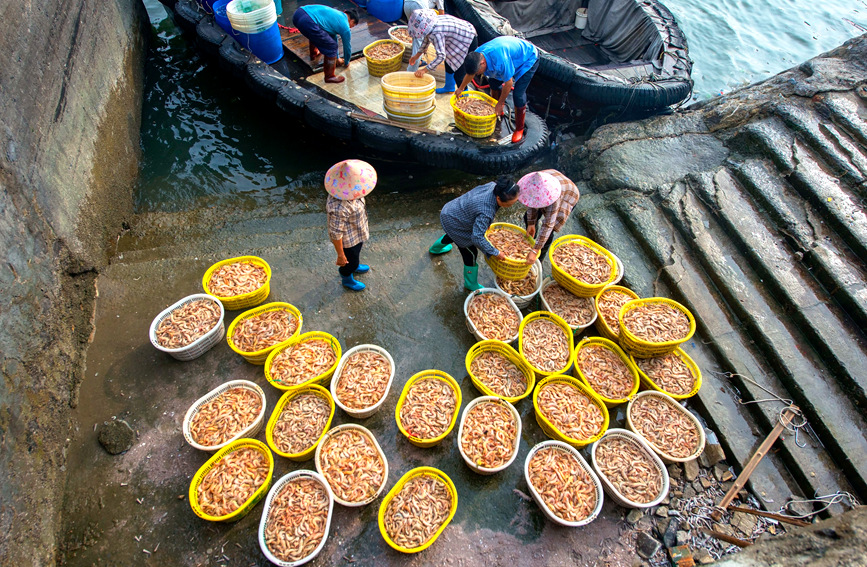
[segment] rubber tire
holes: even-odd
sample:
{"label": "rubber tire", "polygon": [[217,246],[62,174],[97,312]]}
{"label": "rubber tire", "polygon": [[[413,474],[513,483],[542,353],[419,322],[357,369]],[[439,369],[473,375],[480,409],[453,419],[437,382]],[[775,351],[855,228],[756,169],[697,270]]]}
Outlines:
{"label": "rubber tire", "polygon": [[249,88],[259,96],[271,103],[275,102],[279,91],[281,88],[291,82],[291,80],[273,69],[267,64],[259,60],[246,64],[245,82]]}
{"label": "rubber tire", "polygon": [[203,17],[196,27],[196,33],[198,38],[198,42],[204,52],[212,56],[218,56],[221,45],[229,35],[221,28],[216,23],[212,17]]}
{"label": "rubber tire", "polygon": [[189,0],[179,0],[175,6],[176,21],[183,30],[189,32],[195,32],[198,23],[203,19],[206,14],[201,6],[196,2]]}
{"label": "rubber tire", "polygon": [[349,109],[320,97],[309,101],[305,106],[304,120],[309,126],[323,133],[337,138],[341,140],[353,140],[353,125],[348,115]]}
{"label": "rubber tire", "polygon": [[303,120],[307,103],[314,98],[322,98],[314,93],[298,86],[293,81],[292,83],[282,86],[278,92],[276,99],[276,103],[279,108],[295,119]]}
{"label": "rubber tire", "polygon": [[488,148],[474,144],[473,150],[464,153],[462,157],[465,169],[469,172],[484,175],[493,175],[514,172],[530,164],[542,152],[548,148],[549,142],[549,132],[546,124],[539,116],[531,112],[527,112],[525,124],[525,136],[522,142],[505,146],[499,146]]}
{"label": "rubber tire", "polygon": [[219,63],[221,68],[227,71],[234,77],[242,80],[246,74],[246,66],[254,56],[233,39],[229,37],[229,40],[224,42],[219,51]]}
{"label": "rubber tire", "polygon": [[446,169],[465,169],[463,155],[470,152],[475,144],[462,136],[449,133],[444,133],[439,135],[421,134],[413,137],[410,142],[411,151],[413,159],[425,165]]}
{"label": "rubber tire", "polygon": [[399,127],[372,122],[354,118],[355,126],[355,137],[362,146],[379,151],[385,154],[405,156],[410,155],[410,142],[414,134]]}

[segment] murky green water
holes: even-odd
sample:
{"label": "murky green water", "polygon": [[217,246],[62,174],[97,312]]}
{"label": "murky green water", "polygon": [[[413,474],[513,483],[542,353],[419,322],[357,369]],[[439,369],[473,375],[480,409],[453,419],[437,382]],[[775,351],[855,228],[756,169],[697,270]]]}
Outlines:
{"label": "murky green water", "polygon": [[[245,96],[244,86],[234,85],[216,65],[208,64],[176,27],[157,0],[144,0],[155,31],[147,61],[142,128],[143,161],[136,200],[140,212],[210,206],[252,207],[311,198],[327,167],[350,156],[341,145],[299,135],[290,119],[274,116],[280,112]],[[694,62],[695,99],[703,99],[770,76],[832,48],[867,30],[867,0],[828,0],[823,2],[771,0],[704,2],[696,0],[664,0],[685,30]],[[396,165],[380,169],[381,179],[402,191],[458,182],[472,184],[477,178]]]}

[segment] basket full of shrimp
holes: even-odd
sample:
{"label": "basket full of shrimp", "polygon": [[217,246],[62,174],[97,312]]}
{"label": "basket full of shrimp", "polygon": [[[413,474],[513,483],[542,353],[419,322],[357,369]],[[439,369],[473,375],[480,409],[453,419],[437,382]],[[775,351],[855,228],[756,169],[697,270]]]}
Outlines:
{"label": "basket full of shrimp", "polygon": [[343,355],[331,381],[331,390],[335,403],[350,416],[360,419],[369,417],[377,412],[383,404],[390,390],[395,375],[395,363],[390,354],[382,347],[364,344],[355,346]]}
{"label": "basket full of shrimp", "polygon": [[526,231],[518,226],[507,223],[492,223],[484,236],[495,248],[505,255],[505,259],[501,260],[496,257],[486,257],[486,262],[497,277],[507,280],[521,280],[525,278],[533,266],[526,263],[526,258],[535,245],[535,240],[528,235]]}
{"label": "basket full of shrimp", "polygon": [[516,458],[521,435],[521,423],[520,416],[512,404],[495,396],[482,396],[471,401],[464,410],[459,428],[458,439],[458,448],[464,460],[473,471],[483,475],[492,475],[507,468]]}
{"label": "basket full of shrimp", "polygon": [[233,380],[220,385],[195,402],[188,410],[183,421],[182,430],[185,439],[194,448],[210,452],[217,451],[237,439],[244,437],[254,437],[262,427],[266,409],[266,400],[264,392],[257,384],[244,380]]}
{"label": "basket full of shrimp", "polygon": [[452,481],[444,472],[432,467],[418,467],[407,472],[385,496],[379,508],[378,521],[380,532],[387,544],[396,550],[405,553],[416,553],[428,548],[441,534],[452,519],[457,509],[458,501],[457,491]]}
{"label": "basket full of shrimp", "polygon": [[583,339],[575,348],[575,363],[573,374],[592,389],[603,402],[609,407],[627,402],[637,393],[640,383],[637,370],[629,357],[613,342],[607,339],[599,337],[590,337]]}
{"label": "basket full of shrimp", "polygon": [[395,417],[399,429],[414,445],[425,448],[434,446],[443,440],[454,427],[458,417],[461,404],[461,391],[457,382],[447,373],[436,370],[425,370],[414,375],[407,381],[395,408]]}
{"label": "basket full of shrimp", "polygon": [[626,415],[628,428],[640,435],[666,464],[689,461],[698,457],[704,449],[706,439],[703,427],[695,416],[667,395],[657,391],[644,391],[635,396],[627,407]]}
{"label": "basket full of shrimp", "polygon": [[567,372],[573,363],[573,334],[571,329],[563,319],[551,312],[534,312],[527,315],[521,323],[519,331],[519,351],[522,356],[540,377],[548,376]]}
{"label": "basket full of shrimp", "polygon": [[551,278],[545,278],[541,286],[539,296],[541,300],[542,309],[553,313],[559,316],[568,324],[574,335],[576,335],[594,323],[597,318],[597,314],[594,303],[594,297],[580,297],[571,293]]}
{"label": "basket full of shrimp", "polygon": [[497,288],[509,294],[517,306],[522,309],[527,307],[540,291],[543,282],[541,261],[537,260],[523,279],[517,280],[504,279],[504,278],[497,276],[495,280],[495,284]]}
{"label": "basket full of shrimp", "polygon": [[623,306],[628,302],[639,297],[636,293],[625,287],[617,285],[607,285],[595,297],[594,302],[598,317],[595,323],[596,330],[605,338],[619,343],[620,337],[619,314]]}
{"label": "basket full of shrimp", "polygon": [[279,455],[294,461],[305,461],[312,458],[315,450],[331,424],[335,411],[334,403],[327,389],[315,384],[309,385],[285,392],[277,403],[268,422],[266,429],[266,441],[273,451]]}
{"label": "basket full of shrimp", "polygon": [[681,304],[668,298],[655,297],[629,301],[621,308],[618,318],[620,329],[620,345],[628,352],[637,358],[648,358],[663,355],[673,351],[691,338],[696,331],[696,322],[691,312]]}
{"label": "basket full of shrimp", "polygon": [[300,311],[289,303],[273,302],[256,307],[241,314],[230,324],[227,333],[227,341],[231,349],[245,358],[248,362],[259,365],[263,365],[272,351],[279,345],[288,341],[299,333],[303,323]]}
{"label": "basket full of shrimp", "polygon": [[526,361],[509,345],[497,340],[482,340],[469,349],[465,361],[467,371],[475,387],[484,395],[498,397],[513,404],[528,396],[532,392],[535,382],[535,373]]}
{"label": "basket full of shrimp", "polygon": [[338,340],[328,333],[314,331],[298,335],[273,350],[269,355],[265,363],[265,376],[270,384],[281,390],[291,390],[310,384],[316,384],[327,386],[335,371],[342,354],[341,346]]}
{"label": "basket full of shrimp", "polygon": [[548,518],[561,525],[569,527],[579,527],[592,522],[600,513],[603,503],[603,490],[599,478],[576,449],[561,441],[551,440],[540,443],[531,449],[525,461],[524,472],[526,481],[534,499]]}
{"label": "basket full of shrimp", "polygon": [[332,429],[326,434],[316,450],[315,459],[316,469],[328,483],[336,501],[343,506],[358,507],[368,504],[377,498],[385,487],[388,475],[388,463],[385,455],[372,433],[362,426],[354,424],[343,424]]}
{"label": "basket full of shrimp", "polygon": [[608,429],[609,415],[606,405],[587,387],[574,377],[564,376],[550,376],[540,381],[533,395],[533,399],[536,421],[546,435],[553,439],[565,442],[577,448],[583,447],[597,440]]}
{"label": "basket full of shrimp", "polygon": [[634,508],[648,508],[658,505],[669,492],[669,479],[667,471],[661,460],[656,456],[644,440],[633,432],[622,429],[609,429],[591,448],[591,460],[607,494],[617,503],[625,507]]}
{"label": "basket full of shrimp", "polygon": [[491,339],[510,343],[518,339],[518,332],[522,317],[520,310],[508,294],[498,289],[490,288],[481,288],[470,293],[464,303],[464,312],[467,328],[478,341]]}
{"label": "basket full of shrimp", "polygon": [[552,268],[552,277],[562,286],[575,295],[582,297],[590,297],[595,295],[604,287],[614,281],[617,275],[617,264],[614,255],[609,251],[591,239],[578,235],[564,235],[553,242],[549,250],[549,257]]}
{"label": "basket full of shrimp", "polygon": [[225,332],[223,304],[216,297],[205,294],[193,294],[182,299],[167,308],[155,317],[150,327],[149,334],[150,339],[155,348],[167,353],[176,359],[184,361],[192,360],[202,355],[218,343],[223,337]]}
{"label": "basket full of shrimp", "polygon": [[666,394],[676,400],[682,400],[694,396],[700,390],[702,382],[701,372],[694,360],[682,349],[678,347],[670,353],[661,356],[649,358],[631,358],[637,368],[642,384],[649,388]]}
{"label": "basket full of shrimp", "polygon": [[271,268],[264,259],[254,256],[242,256],[221,261],[211,266],[206,272],[203,277],[202,283],[205,293],[215,296],[221,301],[227,310],[238,310],[255,306],[266,300],[270,292]]}

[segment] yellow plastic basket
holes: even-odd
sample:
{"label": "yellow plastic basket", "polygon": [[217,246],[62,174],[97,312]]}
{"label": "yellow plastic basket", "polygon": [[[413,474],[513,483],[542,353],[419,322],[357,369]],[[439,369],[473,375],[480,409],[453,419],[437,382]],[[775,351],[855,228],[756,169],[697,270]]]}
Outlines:
{"label": "yellow plastic basket", "polygon": [[[424,370],[412,376],[405,385],[400,396],[395,409],[395,417],[399,430],[412,444],[422,448],[426,448],[434,446],[441,442],[453,429],[457,421],[459,415],[462,400],[460,387],[453,377],[446,373],[438,370]],[[416,382],[428,378],[433,378],[441,380],[449,385],[452,389],[455,395],[456,403],[452,418],[448,427],[442,434],[432,439],[424,439],[413,436],[408,433],[401,422],[400,416],[400,412],[411,386]]]}
{"label": "yellow plastic basket", "polygon": [[435,106],[435,96],[436,80],[427,73],[420,78],[416,77],[414,73],[403,71],[396,71],[383,76],[380,82],[383,94],[384,107],[394,115],[404,115],[415,117],[421,116]]}
{"label": "yellow plastic basket", "polygon": [[[368,67],[368,72],[370,76],[381,77],[389,73],[400,70],[405,49],[404,45],[399,41],[388,39],[382,39],[374,42],[365,47],[363,51]],[[387,59],[383,60],[372,59],[368,54],[371,49],[378,45],[387,43],[396,45],[401,48],[399,53]]]}
{"label": "yellow plastic basket", "polygon": [[[239,354],[252,364],[261,365],[265,364],[269,354],[276,348],[292,339],[300,333],[302,326],[302,316],[299,310],[294,306],[290,304],[281,302],[272,302],[247,311],[241,314],[232,322],[227,331],[226,336],[229,347],[235,352]],[[291,338],[256,352],[249,352],[243,351],[236,347],[232,339],[236,326],[242,321],[270,311],[276,311],[279,310],[284,310],[289,312],[295,316],[298,322],[297,327]]]}
{"label": "yellow plastic basket", "polygon": [[[619,335],[615,333],[600,314],[599,301],[600,297],[606,292],[610,290],[618,291],[630,296],[634,299],[639,299],[639,296],[631,290],[625,287],[617,285],[606,285],[595,297],[594,304],[597,314],[597,318],[594,324],[597,331],[604,337],[614,342],[619,342]],[[619,324],[617,330],[619,331]]]}
{"label": "yellow plastic basket", "polygon": [[682,360],[690,370],[695,378],[695,382],[691,391],[686,394],[674,394],[662,388],[640,368],[632,355],[629,357],[635,365],[641,381],[642,385],[653,390],[661,392],[671,397],[676,400],[685,400],[697,394],[701,388],[702,382],[702,375],[699,368],[693,359],[684,351],[679,347],[669,354],[676,356]]}
{"label": "yellow plastic basket", "polygon": [[[272,273],[269,265],[264,259],[254,256],[242,256],[218,262],[210,267],[205,273],[203,277],[202,284],[205,293],[212,295],[220,300],[226,310],[238,310],[255,306],[266,300],[270,292],[270,281]],[[241,262],[248,262],[264,268],[266,275],[266,281],[263,286],[256,290],[248,293],[230,297],[221,297],[214,294],[210,291],[208,284],[214,272],[218,269],[226,265]]]}
{"label": "yellow plastic basket", "polygon": [[[521,280],[525,278],[532,268],[533,264],[527,264],[523,261],[518,261],[510,259],[500,260],[495,257],[486,257],[486,261],[489,266],[495,275],[508,280]],[[488,233],[494,230],[501,229],[509,230],[521,234],[530,246],[534,247],[536,243],[534,239],[530,237],[524,229],[518,226],[507,223],[492,223],[486,232],[486,240]]]}
{"label": "yellow plastic basket", "polygon": [[[276,388],[286,391],[292,391],[313,384],[324,386],[328,385],[338,365],[342,355],[342,350],[338,339],[328,333],[316,331],[311,331],[296,336],[274,348],[267,358],[264,369],[266,378],[269,383]],[[283,351],[296,345],[311,340],[323,340],[329,343],[336,357],[335,362],[324,372],[297,385],[288,386],[283,384],[271,374],[271,369],[274,359]]]}
{"label": "yellow plastic basket", "polygon": [[[627,302],[622,308],[618,317],[620,328],[620,344],[625,351],[637,358],[647,358],[659,356],[672,352],[682,344],[690,340],[696,331],[696,322],[694,316],[686,307],[671,299],[659,297],[651,297],[653,298],[637,299]],[[625,328],[624,323],[624,316],[633,309],[650,304],[666,304],[684,313],[688,318],[690,327],[687,335],[683,339],[656,343],[640,339]]]}
{"label": "yellow plastic basket", "polygon": [[[378,516],[378,522],[381,535],[387,544],[395,550],[405,553],[416,553],[424,550],[433,544],[453,518],[458,506],[458,493],[452,481],[444,472],[432,467],[419,467],[409,471],[401,477],[393,488],[387,493],[380,506]],[[441,481],[446,485],[452,500],[449,514],[441,526],[431,537],[428,541],[415,548],[407,548],[397,545],[389,536],[385,527],[385,516],[389,503],[402,489],[407,482],[421,476],[431,476]]]}
{"label": "yellow plastic basket", "polygon": [[[535,383],[535,373],[533,369],[522,356],[509,345],[501,341],[487,339],[479,342],[470,348],[466,356],[465,363],[468,374],[477,390],[488,396],[494,396],[514,404],[528,396],[533,390]],[[515,397],[502,396],[494,392],[472,373],[471,366],[474,359],[486,352],[495,352],[501,354],[509,361],[516,365],[525,377],[527,384],[525,392]]]}
{"label": "yellow plastic basket", "polygon": [[[248,514],[252,509],[267,493],[272,481],[274,466],[274,458],[266,445],[259,440],[243,438],[231,443],[213,455],[197,472],[192,479],[188,493],[190,505],[196,515],[208,521],[223,522],[236,522]],[[252,448],[259,451],[267,457],[269,469],[265,482],[254,492],[252,496],[235,511],[223,516],[211,516],[204,511],[199,504],[197,489],[207,474],[221,459],[231,453],[244,448]]]}
{"label": "yellow plastic basket", "polygon": [[[335,413],[335,404],[329,391],[321,386],[315,384],[311,384],[300,388],[288,391],[279,399],[266,426],[266,440],[268,445],[274,453],[281,456],[297,462],[307,461],[313,457],[317,446],[328,431]],[[273,437],[274,429],[284,408],[293,398],[304,394],[312,394],[317,395],[327,400],[330,408],[330,413],[322,432],[319,437],[310,447],[299,453],[285,453],[279,449]]]}
{"label": "yellow plastic basket", "polygon": [[[626,403],[634,397],[638,391],[640,382],[639,377],[638,370],[632,360],[617,344],[610,340],[600,337],[587,337],[580,342],[575,348],[573,375],[594,391],[595,395],[609,408],[621,404]],[[610,399],[595,391],[587,378],[581,370],[578,361],[578,354],[580,350],[589,345],[599,345],[615,353],[627,367],[632,375],[633,379],[633,385],[630,391],[626,397],[621,399]]]}
{"label": "yellow plastic basket", "polygon": [[[454,94],[450,99],[450,103],[454,113],[456,127],[469,136],[475,138],[486,138],[491,136],[495,130],[497,119],[496,113],[486,116],[476,116],[462,111],[457,105],[457,98]],[[461,94],[461,98],[474,98],[486,102],[492,106],[496,106],[497,101],[488,95],[478,91],[465,91]]]}
{"label": "yellow plastic basket", "polygon": [[[542,379],[533,393],[533,403],[537,423],[546,435],[553,439],[561,441],[579,449],[595,442],[603,435],[608,428],[610,419],[608,409],[593,391],[576,378],[565,375],[554,375]],[[603,416],[603,423],[599,432],[591,438],[582,440],[572,438],[565,435],[545,417],[538,404],[539,392],[547,385],[553,383],[565,383],[574,387],[589,398],[591,402],[599,407]]]}
{"label": "yellow plastic basket", "polygon": [[[563,374],[568,371],[574,361],[574,337],[571,329],[563,319],[554,313],[546,311],[538,311],[529,314],[523,319],[519,327],[518,340],[520,354],[523,359],[534,371],[540,379],[549,376]],[[538,369],[529,362],[524,354],[523,343],[523,331],[527,324],[538,319],[548,319],[562,329],[568,340],[569,357],[564,367],[554,372],[543,371]]]}
{"label": "yellow plastic basket", "polygon": [[[552,277],[563,287],[575,295],[581,297],[590,297],[596,295],[605,287],[614,282],[617,276],[617,263],[613,254],[597,243],[586,237],[572,234],[563,236],[555,240],[548,252],[552,270]],[[611,270],[609,278],[605,282],[598,284],[587,284],[570,275],[559,267],[554,260],[554,252],[561,246],[568,243],[576,243],[587,247],[604,256]]]}

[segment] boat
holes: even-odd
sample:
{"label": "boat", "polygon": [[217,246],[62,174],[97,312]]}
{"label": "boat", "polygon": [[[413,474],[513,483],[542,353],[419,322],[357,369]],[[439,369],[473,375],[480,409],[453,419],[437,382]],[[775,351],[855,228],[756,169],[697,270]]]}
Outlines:
{"label": "boat", "polygon": [[536,108],[552,108],[552,92],[562,92],[568,99],[553,98],[554,106],[576,108],[613,109],[621,114],[644,115],[660,112],[688,100],[692,92],[691,68],[686,38],[670,11],[656,0],[447,0],[447,10],[476,27],[480,43],[505,35],[521,36],[540,48],[540,64],[529,90],[531,104]]}
{"label": "boat", "polygon": [[[195,34],[197,47],[217,61],[219,67],[234,78],[243,81],[252,92],[290,118],[300,121],[313,130],[349,146],[362,157],[387,161],[413,162],[444,169],[456,169],[480,175],[493,175],[513,172],[528,165],[548,148],[549,131],[544,120],[534,113],[527,112],[525,138],[520,144],[512,144],[508,120],[501,120],[502,125],[488,138],[472,138],[456,129],[450,103],[451,95],[436,95],[437,112],[441,117],[424,128],[390,120],[384,111],[380,80],[368,74],[362,49],[376,40],[389,39],[390,24],[380,21],[347,0],[322,0],[318,2],[339,9],[356,8],[361,20],[352,30],[353,60],[349,67],[337,71],[347,79],[339,84],[324,83],[322,69],[309,61],[306,38],[292,28],[281,26],[283,57],[269,65],[255,56],[218,25],[211,11],[193,0],[160,0],[173,14],[177,23],[184,31]],[[283,8],[290,22],[293,11],[305,0],[282,0]]]}

